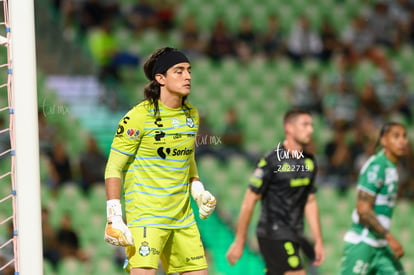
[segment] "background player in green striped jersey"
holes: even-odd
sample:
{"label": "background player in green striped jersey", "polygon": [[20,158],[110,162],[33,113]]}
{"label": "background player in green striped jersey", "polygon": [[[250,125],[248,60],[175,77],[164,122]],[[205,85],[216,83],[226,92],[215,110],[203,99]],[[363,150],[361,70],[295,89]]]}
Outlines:
{"label": "background player in green striped jersey", "polygon": [[346,275],[357,274],[405,274],[401,263],[399,259],[405,254],[402,246],[389,230],[398,192],[398,177],[396,164],[399,158],[403,156],[407,149],[407,140],[406,129],[402,124],[391,122],[384,125],[380,132],[380,142],[382,149],[368,160],[362,168],[358,179],[357,192],[357,204],[352,216],[352,225],[350,230],[346,233],[344,238],[345,242],[344,253],[341,265],[340,274]]}
{"label": "background player in green striped jersey", "polygon": [[[132,275],[146,274],[155,275],[160,259],[165,273],[207,275],[207,263],[203,246],[190,203],[190,192],[198,205],[200,218],[205,219],[214,211],[216,202],[214,197],[204,187],[199,179],[194,158],[195,140],[199,125],[199,117],[197,109],[186,101],[191,89],[191,66],[186,56],[176,49],[166,47],[155,51],[144,64],[144,72],[150,82],[144,89],[145,99],[130,110],[120,121],[112,145],[105,173],[105,178],[107,201],[107,224],[105,230],[105,240],[114,245],[126,246],[128,261],[126,268]],[[125,201],[126,225],[123,220],[120,199],[121,188]]]}

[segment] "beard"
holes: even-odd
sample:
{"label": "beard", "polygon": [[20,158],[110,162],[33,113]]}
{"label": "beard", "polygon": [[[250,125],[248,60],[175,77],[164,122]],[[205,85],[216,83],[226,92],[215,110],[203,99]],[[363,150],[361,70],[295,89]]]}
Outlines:
{"label": "beard", "polygon": [[304,147],[310,144],[311,140],[311,137],[310,136],[307,136],[303,137],[300,138],[298,137],[295,138],[295,142],[302,147]]}

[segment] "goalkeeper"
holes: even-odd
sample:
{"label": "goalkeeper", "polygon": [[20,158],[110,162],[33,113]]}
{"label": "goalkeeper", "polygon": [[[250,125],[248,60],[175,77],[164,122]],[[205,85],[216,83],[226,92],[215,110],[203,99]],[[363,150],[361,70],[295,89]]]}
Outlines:
{"label": "goalkeeper", "polygon": [[[191,89],[191,66],[186,56],[176,49],[167,47],[156,50],[144,64],[144,72],[150,82],[144,89],[144,100],[131,109],[120,121],[112,143],[105,173],[105,178],[107,201],[107,221],[104,238],[108,243],[119,246],[125,246],[128,259],[126,269],[131,275],[146,274],[156,274],[160,259],[165,273],[173,273],[201,275],[207,274],[207,263],[203,246],[190,202],[190,193],[197,204],[200,218],[205,219],[214,211],[216,203],[214,196],[205,189],[198,176],[196,164],[194,159],[195,139],[199,125],[199,117],[197,109],[186,101]],[[120,202],[121,190],[125,200],[124,206],[126,223],[123,218],[123,209]]]}

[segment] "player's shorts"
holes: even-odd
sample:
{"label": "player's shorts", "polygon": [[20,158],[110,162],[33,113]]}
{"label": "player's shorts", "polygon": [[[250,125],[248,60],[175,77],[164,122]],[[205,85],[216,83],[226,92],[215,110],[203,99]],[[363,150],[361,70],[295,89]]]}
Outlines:
{"label": "player's shorts", "polygon": [[384,247],[373,247],[363,242],[356,244],[345,242],[344,250],[344,254],[342,258],[340,272],[341,275],[369,275],[374,274],[378,275],[381,274],[385,275],[390,274],[402,275],[405,274],[402,263],[394,257],[391,250],[388,246]]}
{"label": "player's shorts", "polygon": [[261,253],[264,259],[266,266],[266,275],[282,275],[288,271],[297,271],[303,269],[303,265],[300,256],[299,244],[298,243],[286,240],[274,240],[262,237],[258,237],[258,241]]}
{"label": "player's shorts", "polygon": [[158,269],[160,259],[163,268],[166,273],[178,273],[206,269],[208,267],[203,245],[201,240],[199,231],[197,225],[194,224],[189,227],[176,229],[164,229],[148,227],[136,227],[130,228],[134,241],[134,246],[126,247],[126,254],[128,258],[128,263],[125,269],[128,271],[133,268],[149,268]]}

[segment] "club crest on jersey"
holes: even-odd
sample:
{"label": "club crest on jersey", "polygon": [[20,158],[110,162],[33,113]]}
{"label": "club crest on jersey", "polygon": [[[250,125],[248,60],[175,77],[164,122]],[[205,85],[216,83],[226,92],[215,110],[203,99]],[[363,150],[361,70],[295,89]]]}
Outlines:
{"label": "club crest on jersey", "polygon": [[139,250],[139,254],[144,257],[149,255],[150,253],[150,247],[148,246],[148,242],[144,241],[145,242],[142,242],[140,247]]}
{"label": "club crest on jersey", "polygon": [[192,118],[191,117],[187,117],[186,120],[186,124],[191,128],[195,127],[194,126],[194,122]]}
{"label": "club crest on jersey", "polygon": [[139,136],[140,132],[138,129],[135,129],[129,128],[126,133],[127,133],[127,134],[131,139],[135,139]]}

